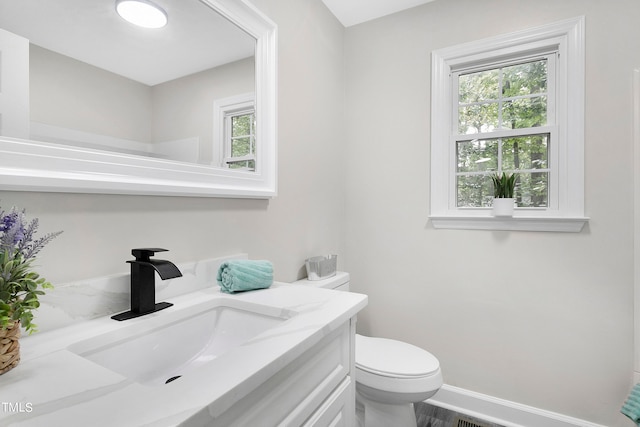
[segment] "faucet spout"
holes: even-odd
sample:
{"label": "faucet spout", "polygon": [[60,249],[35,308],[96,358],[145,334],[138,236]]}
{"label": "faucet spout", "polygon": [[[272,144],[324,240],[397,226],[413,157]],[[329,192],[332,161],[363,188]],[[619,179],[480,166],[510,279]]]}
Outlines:
{"label": "faucet spout", "polygon": [[153,259],[148,261],[126,261],[129,263],[136,263],[140,265],[145,265],[149,266],[155,270],[158,274],[162,280],[172,279],[183,276],[178,268],[171,262],[166,260]]}
{"label": "faucet spout", "polygon": [[116,320],[125,320],[130,318],[137,317],[170,307],[172,304],[167,302],[155,303],[155,273],[156,271],[162,280],[172,279],[183,276],[180,271],[171,261],[156,259],[151,259],[155,252],[166,251],[166,249],[156,248],[145,248],[143,249],[133,249],[132,253],[137,259],[127,261],[131,266],[131,310],[127,312],[121,313],[111,317]]}

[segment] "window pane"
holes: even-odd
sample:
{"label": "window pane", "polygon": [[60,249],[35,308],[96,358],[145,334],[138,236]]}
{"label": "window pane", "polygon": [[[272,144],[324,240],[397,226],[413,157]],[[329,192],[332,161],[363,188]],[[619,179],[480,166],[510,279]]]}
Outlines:
{"label": "window pane", "polygon": [[247,160],[249,161],[233,162],[229,164],[229,168],[234,169],[244,169],[255,170],[255,161],[253,160]]}
{"label": "window pane", "polygon": [[250,148],[251,138],[249,137],[244,137],[242,138],[237,138],[232,140],[232,150],[231,157],[238,157],[247,155],[251,154]]}
{"label": "window pane", "polygon": [[548,172],[534,172],[532,173],[518,173],[518,177],[516,183],[516,188],[515,192],[518,207],[548,207]]}
{"label": "window pane", "polygon": [[498,103],[491,103],[489,104],[473,105],[461,107],[459,108],[458,131],[461,134],[472,134],[491,131],[497,128],[499,124],[498,119]]}
{"label": "window pane", "polygon": [[503,105],[503,127],[511,129],[524,128],[542,126],[547,124],[547,96],[540,96],[538,97],[526,98],[509,101],[505,101]]}
{"label": "window pane", "polygon": [[489,175],[463,175],[457,177],[457,207],[491,207],[493,196],[493,185]]}
{"label": "window pane", "polygon": [[251,125],[253,118],[253,114],[248,114],[246,115],[236,116],[232,117],[232,137],[238,136],[251,135]]}
{"label": "window pane", "polygon": [[503,86],[502,91],[504,97],[512,97],[521,96],[544,93],[547,89],[547,59],[506,67],[503,68]]}
{"label": "window pane", "polygon": [[548,148],[549,134],[540,134],[510,138],[503,139],[502,170],[542,169],[548,168]]}
{"label": "window pane", "polygon": [[497,69],[463,75],[459,75],[459,102],[465,104],[489,100],[494,100],[498,99],[499,93],[499,71]]}
{"label": "window pane", "polygon": [[499,145],[497,139],[481,140],[476,139],[468,141],[461,141],[457,143],[457,172],[476,172],[497,170],[498,166],[498,153]]}

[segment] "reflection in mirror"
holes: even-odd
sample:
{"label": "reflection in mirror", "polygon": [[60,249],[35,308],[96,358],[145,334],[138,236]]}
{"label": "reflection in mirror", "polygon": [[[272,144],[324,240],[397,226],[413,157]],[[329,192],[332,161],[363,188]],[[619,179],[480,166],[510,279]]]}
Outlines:
{"label": "reflection in mirror", "polygon": [[256,40],[200,0],[154,0],[168,15],[168,25],[158,29],[138,28],[116,14],[116,0],[0,0],[0,53],[3,59],[0,71],[0,85],[12,89],[11,101],[0,100],[0,135],[162,159],[206,165],[255,170],[255,52]]}

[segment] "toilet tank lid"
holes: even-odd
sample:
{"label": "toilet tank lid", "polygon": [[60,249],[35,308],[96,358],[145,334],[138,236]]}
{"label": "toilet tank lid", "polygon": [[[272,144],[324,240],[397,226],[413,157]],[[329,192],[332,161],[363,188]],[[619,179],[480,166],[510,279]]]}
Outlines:
{"label": "toilet tank lid", "polygon": [[350,273],[338,271],[335,275],[327,278],[326,279],[316,280],[303,279],[293,282],[293,284],[298,284],[308,286],[312,286],[320,288],[334,289],[349,282],[350,277],[349,274]]}
{"label": "toilet tank lid", "polygon": [[436,373],[440,368],[438,359],[426,350],[408,343],[384,338],[368,337],[356,334],[356,367],[378,375],[399,378],[412,378],[429,376]]}

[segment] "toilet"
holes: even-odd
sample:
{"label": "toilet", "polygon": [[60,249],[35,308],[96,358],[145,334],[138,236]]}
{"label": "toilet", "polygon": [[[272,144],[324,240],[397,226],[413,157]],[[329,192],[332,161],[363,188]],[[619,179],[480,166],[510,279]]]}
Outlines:
{"label": "toilet", "polygon": [[[368,337],[356,334],[355,345],[356,391],[356,413],[359,427],[416,427],[417,423],[413,404],[427,399],[435,394],[443,384],[439,362],[435,356],[421,348],[404,342],[384,338]],[[311,281],[307,279],[299,280],[295,284],[345,291],[349,291],[349,273],[338,272],[333,276],[325,279]]]}

